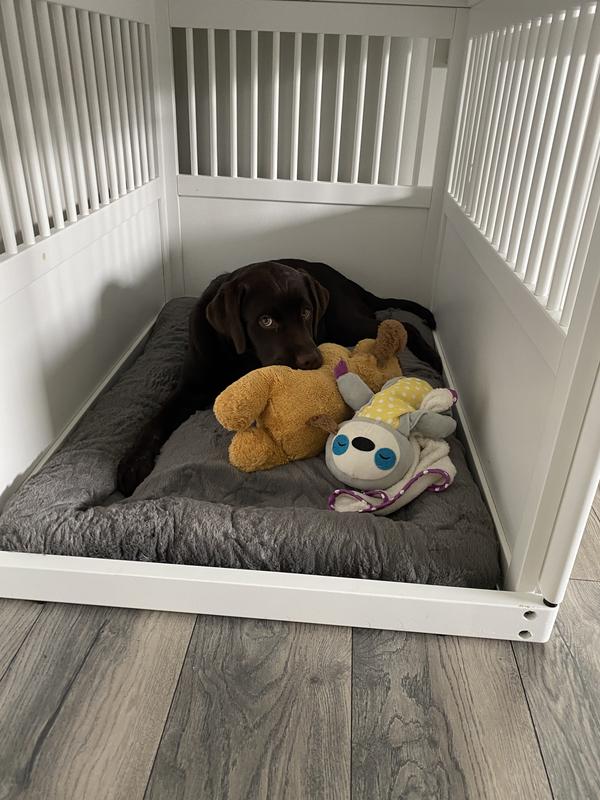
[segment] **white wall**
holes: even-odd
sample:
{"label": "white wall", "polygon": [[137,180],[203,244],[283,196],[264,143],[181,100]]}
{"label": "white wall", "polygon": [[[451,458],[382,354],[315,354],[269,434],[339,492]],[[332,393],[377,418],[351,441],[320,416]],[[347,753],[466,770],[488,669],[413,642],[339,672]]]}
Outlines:
{"label": "white wall", "polygon": [[554,386],[555,376],[504,300],[473,257],[448,218],[446,224],[436,297],[435,309],[441,338],[471,431],[509,543],[513,547],[518,535],[532,475],[544,431],[547,411]]}
{"label": "white wall", "polygon": [[0,503],[17,484],[22,474],[59,434],[143,328],[160,308],[164,301],[161,247],[158,206],[155,202],[0,303]]}
{"label": "white wall", "polygon": [[427,217],[427,209],[333,205],[263,201],[180,197],[180,205],[186,294],[198,295],[215,275],[255,261],[288,257],[327,262],[375,293],[381,295],[406,297],[428,305],[431,292],[431,273],[421,268],[421,253]]}

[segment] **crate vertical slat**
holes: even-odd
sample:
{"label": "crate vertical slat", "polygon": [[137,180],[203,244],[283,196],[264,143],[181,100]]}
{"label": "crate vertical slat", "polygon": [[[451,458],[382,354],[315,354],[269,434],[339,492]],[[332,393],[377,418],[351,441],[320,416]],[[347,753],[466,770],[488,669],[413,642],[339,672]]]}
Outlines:
{"label": "crate vertical slat", "polygon": [[299,128],[300,97],[301,85],[302,40],[302,33],[296,32],[294,36],[293,90],[292,101],[291,126],[290,178],[293,181],[297,180],[298,162]]}
{"label": "crate vertical slat", "polygon": [[5,252],[9,255],[17,253],[18,248],[15,233],[15,224],[11,207],[10,198],[10,190],[4,164],[3,154],[0,149],[0,232]]}
{"label": "crate vertical slat", "polygon": [[409,88],[411,80],[411,72],[413,52],[413,41],[409,40],[404,44],[402,56],[402,71],[403,79],[400,100],[400,110],[397,128],[393,174],[393,184],[398,186],[403,146],[405,137],[406,122],[408,111],[408,106]]}
{"label": "crate vertical slat", "polygon": [[98,13],[93,13],[90,20],[91,24],[92,41],[99,96],[101,120],[108,164],[110,195],[113,200],[120,196],[118,173],[116,154],[113,121],[112,123],[108,85],[108,78],[105,60],[100,17]]}
{"label": "crate vertical slat", "polygon": [[102,15],[100,21],[104,49],[111,122],[112,122],[112,133],[116,159],[118,182],[118,196],[124,196],[127,192],[127,181],[125,163],[125,150],[117,84],[114,49],[110,18],[106,15]]}
{"label": "crate vertical slat", "polygon": [[[417,37],[413,41],[411,68],[411,80],[408,87],[407,104],[407,114],[405,120],[403,142],[399,167],[398,184],[403,185],[414,185],[413,177],[415,173],[415,165],[420,158],[419,149],[420,143],[418,138],[422,115],[427,113],[428,94],[433,56],[432,46],[433,42],[430,38]],[[427,61],[431,57],[431,64]]]}
{"label": "crate vertical slat", "polygon": [[[539,253],[539,273],[534,294],[543,297],[548,296],[547,307],[549,311],[559,310],[565,286],[568,269],[568,259],[557,262],[561,234],[565,229],[565,221],[568,203],[571,196],[576,170],[580,160],[584,161],[588,158],[586,150],[582,150],[586,127],[596,92],[600,59],[600,13],[596,13],[586,39],[585,59],[579,75],[572,75],[571,88],[573,96],[569,98],[568,106],[561,110],[561,128],[555,141],[559,146],[553,149],[550,159],[552,176],[549,189],[548,181],[544,192],[553,192],[554,198],[551,211],[548,202],[542,205],[544,215],[549,217],[542,248],[541,236],[534,240],[532,251]],[[589,183],[586,187],[577,187],[587,196]],[[561,152],[561,163],[557,163],[559,147]],[[574,87],[576,82],[579,93]],[[589,18],[589,10],[585,17]]]}
{"label": "crate vertical slat", "polygon": [[347,43],[345,34],[338,36],[338,52],[336,76],[336,89],[334,119],[333,145],[332,150],[331,182],[334,183],[338,181],[341,134],[345,78],[346,47]]}
{"label": "crate vertical slat", "polygon": [[[66,111],[69,139],[75,170],[79,211],[79,215],[85,216],[89,213],[90,205],[90,191],[88,187],[88,178],[86,174],[84,151],[75,95],[74,82],[72,76],[72,69],[69,56],[68,40],[63,9],[60,5],[52,5],[56,46],[62,85],[65,99]],[[40,3],[39,8],[40,14],[47,13],[46,3]]]}
{"label": "crate vertical slat", "polygon": [[278,175],[279,126],[279,84],[280,62],[280,32],[273,32],[272,45],[272,55],[271,88],[272,95],[271,102],[271,128],[270,151],[270,175],[271,179],[277,179]]}
{"label": "crate vertical slat", "polygon": [[359,74],[357,86],[355,119],[352,156],[351,179],[351,183],[357,183],[359,174],[363,125],[368,56],[369,40],[369,36],[363,35],[361,39],[359,63]]}
{"label": "crate vertical slat", "polygon": [[314,182],[318,180],[321,114],[321,109],[323,74],[324,34],[318,34],[316,47],[315,72],[313,99],[311,154],[311,169],[310,180]]}
{"label": "crate vertical slat", "polygon": [[99,185],[101,203],[105,205],[109,203],[110,199],[104,149],[104,139],[100,114],[100,106],[98,93],[99,83],[95,68],[90,24],[89,11],[80,11],[80,24],[81,44],[83,55],[84,70],[90,116],[92,139]]}
{"label": "crate vertical slat", "polygon": [[468,163],[468,153],[474,122],[474,115],[473,111],[476,101],[479,80],[483,69],[484,47],[483,37],[479,36],[475,41],[472,65],[472,69],[469,76],[469,88],[466,101],[464,125],[461,138],[461,145],[459,150],[457,175],[454,195],[458,203],[462,203]]}
{"label": "crate vertical slat", "polygon": [[142,173],[140,120],[138,116],[135,89],[131,37],[130,29],[128,20],[121,20],[120,25],[123,50],[123,61],[125,76],[125,85],[131,137],[135,187],[139,188],[143,182]]}
{"label": "crate vertical slat", "polygon": [[133,154],[133,133],[132,122],[128,105],[123,45],[121,25],[119,19],[112,18],[112,28],[115,59],[115,67],[122,127],[127,179],[127,190],[132,191],[136,185]]}
{"label": "crate vertical slat", "polygon": [[36,210],[36,220],[40,235],[45,237],[50,235],[50,228],[42,175],[42,166],[39,155],[34,129],[32,113],[27,87],[23,57],[21,51],[15,8],[12,0],[0,0],[1,17],[5,24],[8,61],[10,67],[16,96],[20,100],[15,104],[16,108],[19,140],[22,142],[29,178],[31,182],[34,202]]}
{"label": "crate vertical slat", "polygon": [[143,92],[143,97],[145,112],[146,130],[148,149],[149,177],[151,181],[157,177],[155,148],[156,148],[154,131],[155,123],[150,82],[151,66],[151,62],[150,57],[151,49],[148,43],[149,33],[147,26],[138,23],[139,31],[139,37],[141,49],[141,65]]}
{"label": "crate vertical slat", "polygon": [[471,189],[474,182],[474,156],[477,151],[477,143],[480,138],[481,120],[486,98],[487,85],[489,81],[489,67],[492,54],[494,50],[494,37],[490,34],[485,34],[480,44],[480,61],[475,80],[479,82],[479,89],[475,92],[473,105],[469,115],[472,119],[465,145],[465,154],[463,171],[458,189],[461,203],[467,209],[469,202],[468,198],[471,193]]}
{"label": "crate vertical slat", "polygon": [[229,30],[229,78],[230,82],[229,89],[230,93],[229,100],[230,128],[230,168],[232,177],[237,177],[238,173],[238,136],[237,113],[237,34],[235,30]]}
{"label": "crate vertical slat", "polygon": [[[590,141],[591,146],[588,158],[582,165],[582,173],[586,178],[588,171],[595,176],[589,191],[585,196],[587,203],[581,226],[577,226],[577,235],[573,234],[573,238],[577,240],[577,244],[573,257],[572,267],[568,279],[565,298],[561,316],[561,324],[566,326],[570,325],[576,302],[590,244],[600,216],[600,114],[597,114],[594,129],[594,142]],[[572,241],[567,243],[570,253],[573,247]],[[596,113],[600,103],[596,94]],[[578,218],[583,209],[577,208]]]}
{"label": "crate vertical slat", "polygon": [[135,101],[139,124],[140,154],[142,173],[142,183],[146,184],[149,179],[148,152],[147,126],[143,98],[143,92],[141,62],[141,49],[139,37],[139,28],[136,22],[130,22],[129,25],[131,38],[134,87]]}
{"label": "crate vertical slat", "polygon": [[74,84],[78,123],[81,135],[88,190],[88,196],[91,210],[97,210],[99,206],[99,193],[94,148],[85,82],[85,76],[78,28],[77,11],[73,8],[65,8],[66,26],[72,69],[72,79]]}
{"label": "crate vertical slat", "polygon": [[467,103],[469,88],[469,79],[472,74],[474,54],[474,46],[472,38],[467,45],[467,51],[464,64],[464,70],[459,102],[456,129],[452,148],[449,171],[448,184],[448,192],[453,198],[455,196],[458,174],[458,166],[460,150],[464,139],[464,128],[466,119]]}
{"label": "crate vertical slat", "polygon": [[418,186],[420,173],[426,121],[428,109],[435,49],[436,43],[434,39],[427,39],[422,89],[420,95],[420,110],[418,116],[418,123],[416,127],[416,139],[413,168],[410,183]]}
{"label": "crate vertical slat", "polygon": [[64,226],[63,211],[63,203],[59,187],[58,172],[50,126],[50,120],[46,100],[34,20],[32,0],[23,0],[21,7],[21,15],[33,96],[33,110],[36,121],[36,125],[41,141],[41,148],[46,166],[46,171],[53,217],[54,227],[61,230]]}
{"label": "crate vertical slat", "polygon": [[258,101],[259,97],[258,84],[258,31],[254,30],[251,33],[251,87],[250,91],[251,99],[250,148],[251,178],[257,178],[258,174]]}
{"label": "crate vertical slat", "polygon": [[187,89],[189,128],[191,171],[191,175],[198,175],[198,150],[196,120],[196,93],[195,76],[194,53],[194,31],[190,28],[186,28],[186,51],[187,73]]}
{"label": "crate vertical slat", "polygon": [[469,93],[467,98],[466,115],[464,130],[464,140],[459,155],[459,164],[457,185],[455,190],[457,201],[463,206],[466,187],[468,186],[467,179],[471,157],[471,151],[474,139],[474,134],[476,127],[476,116],[475,109],[483,99],[484,92],[481,85],[481,78],[485,73],[485,65],[490,53],[488,36],[479,36],[475,43],[473,70]]}
{"label": "crate vertical slat", "polygon": [[375,130],[373,155],[371,171],[371,183],[376,185],[379,181],[379,174],[381,158],[381,152],[387,92],[389,69],[391,42],[391,36],[384,37],[380,71]]}
{"label": "crate vertical slat", "polygon": [[207,33],[208,37],[208,43],[207,47],[208,61],[209,101],[210,148],[210,175],[215,176],[219,175],[218,162],[218,148],[217,105],[216,71],[215,60],[215,33],[214,29],[209,29]]}

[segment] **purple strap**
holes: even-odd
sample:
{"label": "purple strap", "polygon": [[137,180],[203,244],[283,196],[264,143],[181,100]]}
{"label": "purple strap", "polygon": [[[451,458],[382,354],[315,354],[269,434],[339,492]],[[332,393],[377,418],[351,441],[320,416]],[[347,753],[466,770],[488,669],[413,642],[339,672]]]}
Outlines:
{"label": "purple strap", "polygon": [[378,505],[370,503],[363,508],[359,509],[358,513],[371,513],[388,507],[392,505],[417,481],[426,474],[436,474],[444,477],[444,482],[430,485],[425,490],[437,493],[447,490],[451,484],[451,479],[448,472],[439,468],[429,468],[421,471],[417,473],[395,494],[390,498],[388,494],[383,490],[374,490],[366,491],[361,493],[355,490],[345,488],[334,490],[328,500],[328,506],[330,511],[335,511],[335,501],[338,496],[345,495],[364,502],[364,496],[378,498],[384,502]]}

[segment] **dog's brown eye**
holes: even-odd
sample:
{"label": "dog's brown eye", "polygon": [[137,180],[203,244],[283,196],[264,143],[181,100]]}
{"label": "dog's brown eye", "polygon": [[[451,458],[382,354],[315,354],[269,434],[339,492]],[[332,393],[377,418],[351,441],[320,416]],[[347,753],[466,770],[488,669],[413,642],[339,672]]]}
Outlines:
{"label": "dog's brown eye", "polygon": [[274,322],[273,318],[267,315],[263,316],[259,318],[259,323],[263,328],[267,329],[272,327],[274,323]]}
{"label": "dog's brown eye", "polygon": [[308,320],[310,319],[312,315],[312,311],[307,308],[302,311],[301,315],[304,320]]}

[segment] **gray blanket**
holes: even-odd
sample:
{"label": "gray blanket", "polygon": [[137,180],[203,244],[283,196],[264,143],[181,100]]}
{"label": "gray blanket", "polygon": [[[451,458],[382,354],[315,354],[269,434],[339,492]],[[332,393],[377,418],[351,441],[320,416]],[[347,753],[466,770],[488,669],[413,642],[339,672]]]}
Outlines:
{"label": "gray blanket", "polygon": [[[165,305],[142,355],[111,389],[101,395],[57,453],[11,497],[0,519],[0,549],[18,551],[267,570],[450,585],[493,588],[500,578],[497,542],[491,519],[467,467],[461,443],[452,439],[451,455],[459,473],[450,490],[437,496],[427,493],[389,518],[328,512],[327,497],[335,485],[321,457],[250,475],[237,472],[227,462],[228,433],[219,426],[211,411],[198,412],[167,441],[152,473],[129,500],[115,493],[116,465],[142,425],[158,408],[176,383],[185,347],[188,315],[195,300],[182,297]],[[408,354],[402,360],[405,373],[418,375],[439,386],[440,378]]]}

